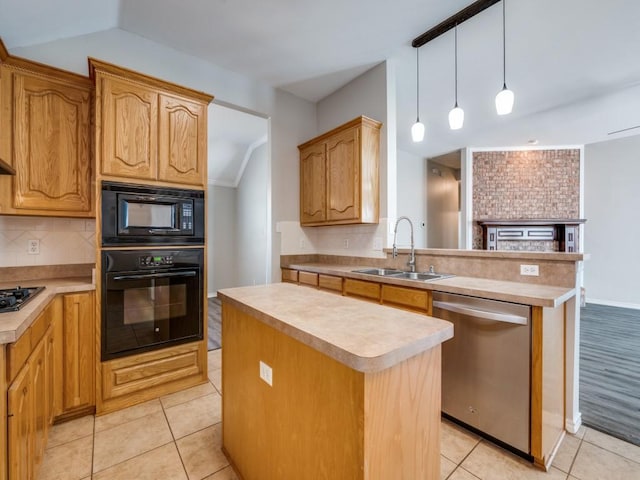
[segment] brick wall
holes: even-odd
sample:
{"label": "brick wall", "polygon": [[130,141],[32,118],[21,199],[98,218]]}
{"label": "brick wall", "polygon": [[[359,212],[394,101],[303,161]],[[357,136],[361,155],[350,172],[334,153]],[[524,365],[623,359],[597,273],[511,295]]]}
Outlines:
{"label": "brick wall", "polygon": [[[580,188],[580,149],[558,149],[552,150],[498,151],[473,152],[473,220],[492,219],[556,219],[579,218]],[[482,248],[481,227],[475,226],[473,248]]]}

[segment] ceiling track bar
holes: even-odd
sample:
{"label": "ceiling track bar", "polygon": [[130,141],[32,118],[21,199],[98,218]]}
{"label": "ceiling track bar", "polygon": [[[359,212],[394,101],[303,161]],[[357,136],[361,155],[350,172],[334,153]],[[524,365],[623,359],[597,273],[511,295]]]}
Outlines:
{"label": "ceiling track bar", "polygon": [[424,45],[430,41],[445,33],[456,26],[471,18],[500,1],[501,0],[477,0],[439,24],[414,39],[411,44],[413,48],[418,48]]}

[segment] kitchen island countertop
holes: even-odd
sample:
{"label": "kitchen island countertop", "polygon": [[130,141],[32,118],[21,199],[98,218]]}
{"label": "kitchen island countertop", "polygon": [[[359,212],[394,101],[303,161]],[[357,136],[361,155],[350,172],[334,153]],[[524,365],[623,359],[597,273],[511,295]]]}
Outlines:
{"label": "kitchen island countertop", "polygon": [[227,301],[242,311],[255,317],[264,323],[357,371],[372,372],[386,369],[435,346],[452,337],[453,329],[452,323],[427,316],[337,295],[284,283],[260,286],[225,289],[218,292],[223,301]]}

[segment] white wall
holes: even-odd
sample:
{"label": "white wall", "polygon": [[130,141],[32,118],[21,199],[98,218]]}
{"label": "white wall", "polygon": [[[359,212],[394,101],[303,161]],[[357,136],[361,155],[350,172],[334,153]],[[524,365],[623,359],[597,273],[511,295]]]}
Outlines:
{"label": "white wall", "polygon": [[[427,248],[427,228],[429,224],[427,214],[427,206],[426,159],[401,150],[397,151],[397,216],[408,216],[414,224],[414,240],[416,248]],[[409,227],[398,225],[398,245],[409,245]]]}
{"label": "white wall", "polygon": [[237,205],[237,247],[236,252],[238,273],[237,278],[238,286],[256,285],[266,283],[267,267],[266,263],[267,253],[267,185],[266,181],[268,170],[268,144],[263,144],[252,152],[236,191]]}
{"label": "white wall", "polygon": [[208,213],[207,224],[207,241],[208,253],[207,264],[207,286],[208,296],[214,296],[219,289],[237,286],[237,234],[236,223],[237,213],[236,188],[209,185],[207,191],[207,209]]}
{"label": "white wall", "polygon": [[640,278],[637,268],[640,264],[640,224],[638,210],[640,203],[640,135],[587,145],[584,150],[585,172],[585,217],[587,221],[585,225],[584,243],[585,253],[590,254],[590,259],[584,262],[584,285],[586,290],[587,302],[610,304],[640,309]]}
{"label": "white wall", "polygon": [[273,225],[272,280],[279,279],[280,236],[275,233],[275,223],[279,221],[294,221],[298,219],[299,190],[298,185],[298,154],[297,145],[316,135],[316,106],[312,103],[249,78],[119,29],[112,29],[102,32],[60,40],[40,45],[13,49],[9,53],[86,75],[88,71],[87,57],[94,57],[153,76],[215,95],[218,100],[256,112],[270,118],[271,174],[272,181],[271,220]]}
{"label": "white wall", "polygon": [[[285,224],[280,225],[284,244],[283,253],[307,253],[311,252],[337,255],[383,257],[382,246],[390,245],[387,218],[390,202],[395,216],[395,148],[395,96],[386,94],[395,88],[395,73],[392,65],[383,62],[358,77],[317,104],[317,134],[330,130],[360,115],[364,115],[382,122],[380,145],[380,223],[376,225],[367,225],[301,228],[299,225]],[[284,238],[288,234],[294,238]]]}

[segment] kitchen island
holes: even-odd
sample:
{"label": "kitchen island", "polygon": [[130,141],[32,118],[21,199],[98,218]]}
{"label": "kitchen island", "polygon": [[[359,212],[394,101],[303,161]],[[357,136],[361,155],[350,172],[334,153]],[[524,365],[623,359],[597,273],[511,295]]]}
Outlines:
{"label": "kitchen island", "polygon": [[441,343],[454,335],[450,322],[289,284],[273,284],[221,290],[224,347],[222,356],[223,420],[223,448],[243,480],[296,478],[367,479],[439,479],[440,450]]}

